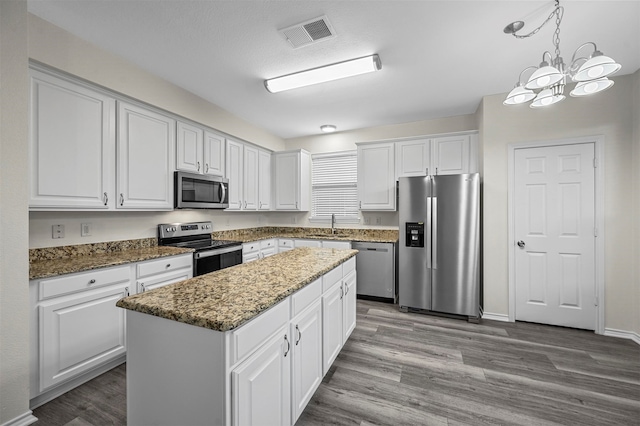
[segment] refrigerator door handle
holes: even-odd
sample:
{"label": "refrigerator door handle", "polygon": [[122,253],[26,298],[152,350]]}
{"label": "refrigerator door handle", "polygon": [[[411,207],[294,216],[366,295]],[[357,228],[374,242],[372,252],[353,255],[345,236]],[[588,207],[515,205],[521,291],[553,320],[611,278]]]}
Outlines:
{"label": "refrigerator door handle", "polygon": [[430,270],[432,266],[431,263],[431,234],[432,212],[432,197],[427,197],[427,202],[425,232],[426,259],[426,268]]}
{"label": "refrigerator door handle", "polygon": [[431,239],[432,257],[432,267],[434,270],[437,269],[437,241],[438,237],[437,228],[437,197],[432,197],[432,213],[431,211],[432,219],[431,236],[430,241]]}

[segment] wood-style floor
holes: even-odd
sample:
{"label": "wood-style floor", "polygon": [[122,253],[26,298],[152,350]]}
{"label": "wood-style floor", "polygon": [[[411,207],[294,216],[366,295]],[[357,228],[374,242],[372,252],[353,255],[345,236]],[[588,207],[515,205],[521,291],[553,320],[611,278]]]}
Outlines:
{"label": "wood-style floor", "polygon": [[[431,424],[454,425],[506,424],[521,425],[640,425],[640,346],[632,341],[596,335],[592,332],[526,323],[507,323],[484,320],[479,324],[471,324],[461,320],[398,312],[397,306],[374,302],[358,300],[357,326],[296,425],[427,425]],[[126,424],[126,373],[123,365],[35,410],[33,414],[41,420],[36,425],[97,426]]]}

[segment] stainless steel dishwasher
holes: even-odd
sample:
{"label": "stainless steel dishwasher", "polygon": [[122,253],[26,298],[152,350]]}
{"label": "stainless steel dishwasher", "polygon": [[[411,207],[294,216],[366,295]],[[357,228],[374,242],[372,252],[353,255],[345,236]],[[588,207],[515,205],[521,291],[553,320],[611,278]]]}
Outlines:
{"label": "stainless steel dishwasher", "polygon": [[357,294],[368,298],[377,299],[386,299],[386,301],[395,302],[396,297],[395,250],[394,244],[390,243],[376,243],[354,242],[352,248],[360,251],[356,257],[357,283]]}

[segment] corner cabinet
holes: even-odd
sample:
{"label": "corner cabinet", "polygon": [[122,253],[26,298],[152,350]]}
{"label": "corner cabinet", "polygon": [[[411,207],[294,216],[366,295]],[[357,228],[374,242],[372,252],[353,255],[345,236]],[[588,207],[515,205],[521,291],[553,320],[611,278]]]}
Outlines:
{"label": "corner cabinet", "polygon": [[115,100],[103,94],[82,85],[32,69],[30,73],[30,182],[29,207],[33,210],[95,209],[100,210],[112,209],[115,205],[115,179],[113,170],[115,166]]}
{"label": "corner cabinet", "polygon": [[311,173],[310,154],[304,150],[297,150],[293,151],[286,151],[273,153],[274,175],[274,198],[275,210],[304,211],[310,211],[311,183]]}
{"label": "corner cabinet", "polygon": [[358,198],[360,210],[371,210],[375,211],[392,210],[396,210],[395,159],[395,145],[392,141],[383,143],[369,143],[357,145],[358,179]]}
{"label": "corner cabinet", "polygon": [[173,172],[176,126],[175,120],[155,112],[124,102],[118,102],[118,119],[117,208],[142,210],[146,209],[155,210],[173,210]]}

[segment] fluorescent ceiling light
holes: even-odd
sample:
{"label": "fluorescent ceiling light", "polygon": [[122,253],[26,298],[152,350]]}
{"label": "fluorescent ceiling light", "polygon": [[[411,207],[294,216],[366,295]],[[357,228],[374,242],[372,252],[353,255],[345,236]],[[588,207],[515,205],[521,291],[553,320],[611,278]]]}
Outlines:
{"label": "fluorescent ceiling light", "polygon": [[339,79],[381,70],[381,62],[378,55],[374,54],[369,56],[342,62],[304,71],[266,80],[264,83],[266,88],[269,92],[274,93]]}

